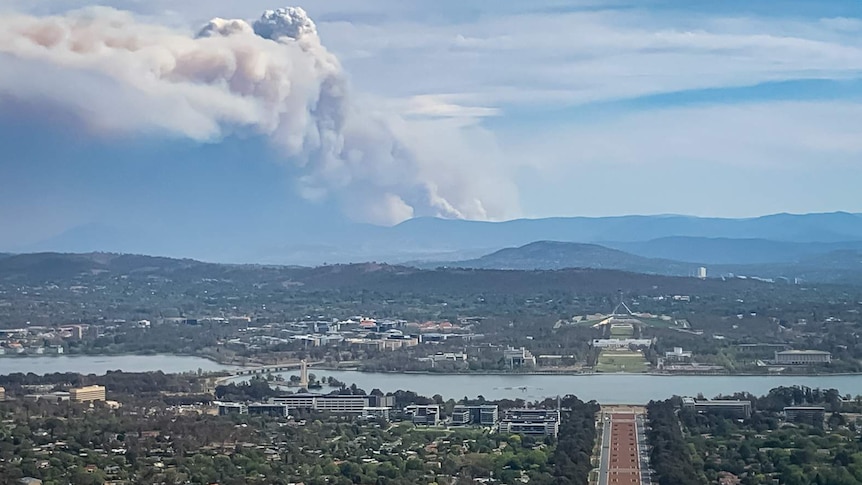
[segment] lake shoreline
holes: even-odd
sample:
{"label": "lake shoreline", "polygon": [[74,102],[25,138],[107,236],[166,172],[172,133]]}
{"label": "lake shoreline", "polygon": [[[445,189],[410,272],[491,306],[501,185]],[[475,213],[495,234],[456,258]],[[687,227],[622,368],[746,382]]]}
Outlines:
{"label": "lake shoreline", "polygon": [[672,374],[659,372],[628,373],[624,372],[609,373],[593,372],[557,372],[551,371],[517,372],[491,371],[455,372],[403,371],[365,370],[353,367],[314,366],[308,368],[311,370],[315,369],[323,371],[356,372],[369,374],[452,376],[577,376],[581,377],[600,376],[643,376],[666,377],[701,377],[705,378],[714,377],[779,377],[783,378],[796,377],[854,376],[862,376],[862,372],[821,373],[784,373],[780,374],[770,373],[714,373],[710,374],[700,373],[689,373],[681,372]]}
{"label": "lake shoreline", "polygon": [[[514,372],[498,371],[442,372],[437,372],[418,370],[396,370],[392,371],[378,370],[364,370],[354,367],[342,367],[327,365],[309,366],[310,370],[349,372],[357,372],[365,374],[449,376],[577,376],[581,377],[598,376],[644,376],[667,377],[778,377],[782,378],[799,377],[861,376],[862,372],[833,372],[777,373],[695,373],[679,372],[675,373],[655,372],[632,373],[622,372],[611,373],[591,372],[543,371]],[[222,366],[227,366],[241,368],[254,368],[265,367],[272,364],[265,364],[241,362],[231,359],[219,359],[210,354],[182,353],[152,353],[148,352],[132,353],[102,353],[94,354],[74,353],[31,355],[10,354],[0,355],[0,362],[7,359],[14,360],[57,358],[142,357],[155,357],[159,356],[201,358]],[[0,367],[0,375],[4,374]]]}
{"label": "lake shoreline", "polygon": [[[709,396],[730,395],[741,391],[763,396],[771,389],[782,386],[804,386],[814,388],[837,389],[843,394],[862,395],[862,375],[782,376],[749,375],[744,378],[726,375],[692,376],[659,374],[593,373],[568,374],[560,373],[470,373],[450,374],[423,372],[365,372],[357,370],[335,370],[334,366],[316,367],[310,369],[320,379],[327,377],[367,390],[379,389],[385,392],[408,390],[427,396],[437,395],[459,399],[465,396],[483,396],[488,399],[522,399],[534,401],[572,393],[585,400],[594,400],[608,404],[623,403],[643,403],[667,398],[674,395],[691,396],[701,394]],[[138,356],[131,355],[113,356],[82,355],[0,359],[0,375],[69,373],[101,375],[118,370],[131,373],[162,372],[169,374],[212,372],[226,377],[221,382],[244,382],[253,376],[232,374],[238,367],[223,366],[205,358],[162,354]],[[281,376],[295,374],[296,370],[286,370]]]}

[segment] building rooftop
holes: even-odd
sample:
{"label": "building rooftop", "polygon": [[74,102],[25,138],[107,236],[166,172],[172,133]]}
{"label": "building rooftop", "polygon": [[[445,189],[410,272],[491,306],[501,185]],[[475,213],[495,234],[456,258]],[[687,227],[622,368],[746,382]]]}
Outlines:
{"label": "building rooftop", "polygon": [[683,399],[683,404],[698,404],[714,406],[727,406],[750,405],[750,401],[744,400],[727,400],[723,399],[715,400],[697,400],[693,398],[688,397]]}
{"label": "building rooftop", "polygon": [[777,354],[782,355],[830,355],[830,352],[814,350],[786,350],[777,352]]}

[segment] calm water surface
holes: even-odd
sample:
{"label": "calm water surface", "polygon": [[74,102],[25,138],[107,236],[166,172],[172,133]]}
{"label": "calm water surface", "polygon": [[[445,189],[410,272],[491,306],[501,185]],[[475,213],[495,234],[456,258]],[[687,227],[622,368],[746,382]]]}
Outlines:
{"label": "calm water surface", "polygon": [[[608,404],[631,403],[645,403],[651,400],[664,399],[674,395],[696,395],[700,393],[707,397],[743,391],[761,395],[778,386],[802,385],[811,387],[836,388],[843,394],[862,395],[862,376],[807,376],[803,377],[765,376],[682,376],[616,375],[446,375],[365,373],[349,371],[328,371],[311,369],[319,378],[331,376],[349,385],[353,383],[367,391],[377,388],[385,392],[401,389],[414,391],[427,396],[439,394],[446,398],[474,397],[481,395],[488,399],[517,398],[536,400],[559,395],[573,394],[584,400],[593,400]],[[284,373],[285,379],[292,373]]]}
{"label": "calm water surface", "polygon": [[0,357],[0,374],[21,373],[31,372],[39,375],[58,372],[72,372],[84,374],[104,374],[108,371],[119,370],[130,372],[162,371],[166,373],[176,373],[201,370],[206,371],[215,371],[230,368],[210,360],[198,357],[166,355],[124,355],[120,356],[51,356],[29,357]]}
{"label": "calm water surface", "polygon": [[[310,369],[318,378],[331,376],[349,385],[354,383],[367,391],[378,388],[385,392],[404,389],[428,396],[439,394],[447,398],[459,399],[465,396],[472,398],[481,395],[488,399],[517,398],[534,400],[572,393],[585,400],[594,400],[604,403],[644,403],[652,399],[662,399],[675,395],[696,395],[700,393],[708,397],[740,391],[761,395],[778,386],[801,385],[824,388],[836,388],[843,394],[862,395],[862,375],[840,376],[672,376],[628,375],[447,375],[368,373],[352,371],[332,371]],[[212,371],[232,368],[199,357],[164,355],[130,356],[55,356],[16,358],[0,357],[0,374],[33,372],[37,374],[68,372],[103,374],[110,370],[121,370],[130,372],[161,371],[168,373],[203,370]],[[281,373],[286,380],[292,373]]]}

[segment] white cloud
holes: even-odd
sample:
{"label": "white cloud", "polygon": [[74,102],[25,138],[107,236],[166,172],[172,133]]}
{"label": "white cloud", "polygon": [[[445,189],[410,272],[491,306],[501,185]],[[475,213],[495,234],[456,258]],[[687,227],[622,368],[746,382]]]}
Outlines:
{"label": "white cloud", "polygon": [[523,160],[525,164],[551,177],[562,168],[569,170],[584,166],[605,164],[610,171],[627,167],[652,167],[658,170],[674,164],[686,164],[695,172],[699,166],[722,167],[728,170],[751,168],[771,170],[837,169],[842,166],[858,166],[862,149],[862,102],[754,102],[731,105],[703,105],[658,109],[606,118],[559,125],[545,133],[539,130],[528,137],[502,137],[505,151]]}
{"label": "white cloud", "polygon": [[336,49],[345,53],[345,61],[360,85],[401,96],[442,94],[465,104],[504,108],[508,105],[565,104],[574,105],[696,89],[747,86],[766,82],[799,79],[842,79],[859,76],[862,66],[862,49],[857,35],[842,33],[815,19],[803,25],[778,21],[753,24],[737,19],[714,19],[684,20],[669,14],[669,19],[658,18],[659,14],[644,12],[583,12],[490,17],[475,23],[433,24],[398,22],[382,25],[336,23],[325,28]]}

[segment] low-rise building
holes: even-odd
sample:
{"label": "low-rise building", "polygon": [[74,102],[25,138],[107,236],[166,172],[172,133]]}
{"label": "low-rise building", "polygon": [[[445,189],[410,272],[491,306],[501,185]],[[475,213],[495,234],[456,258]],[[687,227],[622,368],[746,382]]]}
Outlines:
{"label": "low-rise building", "polygon": [[691,360],[692,356],[692,351],[685,351],[680,347],[674,347],[674,351],[665,352],[665,360],[670,361],[679,362],[683,362]]}
{"label": "low-rise building", "polygon": [[503,351],[505,361],[510,368],[526,366],[536,366],[536,358],[531,353],[523,347],[517,349],[510,347]]}
{"label": "low-rise building", "polygon": [[390,421],[391,411],[391,407],[386,406],[378,407],[379,406],[371,407],[370,406],[363,409],[362,416],[366,418],[372,419],[374,418],[378,419],[382,419],[386,421]]}
{"label": "low-rise building", "polygon": [[652,339],[594,339],[592,342],[592,346],[596,348],[603,348],[614,349],[633,347],[650,347],[653,343]]}
{"label": "low-rise building", "polygon": [[560,422],[560,410],[532,409],[511,409],[506,411],[504,417],[499,423],[498,430],[501,433],[506,433],[536,436],[551,436],[555,437],[558,435]]}
{"label": "low-rise building", "polygon": [[58,391],[57,392],[47,393],[36,393],[26,394],[24,397],[25,400],[34,401],[45,401],[53,403],[70,400],[70,392]]}
{"label": "low-rise building", "polygon": [[783,409],[785,420],[789,422],[808,424],[816,426],[821,426],[825,417],[825,408],[816,406],[790,406]]}
{"label": "low-rise building", "polygon": [[497,405],[472,405],[468,406],[462,405],[455,405],[452,415],[452,425],[468,425],[472,424],[486,426],[493,426],[497,424],[499,412]]}
{"label": "low-rise building", "polygon": [[404,414],[410,417],[414,424],[419,425],[435,426],[439,424],[440,414],[440,409],[439,405],[411,405],[404,408]]}
{"label": "low-rise building", "polygon": [[830,352],[813,350],[787,350],[775,352],[775,363],[783,365],[797,365],[814,364],[831,363],[832,357]]}
{"label": "low-rise building", "polygon": [[217,401],[213,403],[218,407],[218,415],[222,416],[234,414],[247,414],[247,406],[241,403],[225,402]]}
{"label": "low-rise building", "polygon": [[684,409],[690,409],[703,414],[718,414],[731,416],[741,418],[748,418],[751,416],[752,408],[750,401],[742,400],[699,400],[689,397],[682,398]]}
{"label": "low-rise building", "polygon": [[74,402],[84,402],[105,401],[106,397],[106,390],[105,386],[94,385],[78,388],[74,388],[69,391],[70,400]]}
{"label": "low-rise building", "polygon": [[287,406],[283,404],[269,403],[251,403],[247,405],[247,414],[252,415],[262,415],[276,417],[286,417],[289,415]]}
{"label": "low-rise building", "polygon": [[370,406],[370,396],[364,395],[328,395],[308,393],[299,393],[287,396],[270,398],[269,402],[272,403],[285,405],[290,409],[305,409],[317,411],[324,411],[339,414],[352,414],[361,415],[364,409]]}
{"label": "low-rise building", "polygon": [[421,358],[417,359],[420,361],[435,363],[444,362],[467,362],[467,354],[462,352],[455,353],[451,352],[441,353],[443,352]]}

